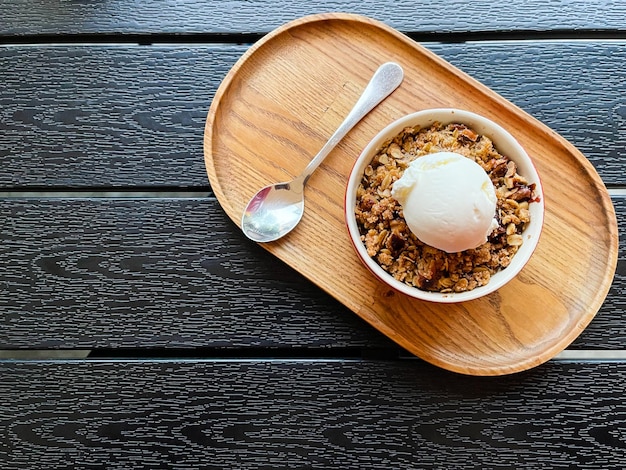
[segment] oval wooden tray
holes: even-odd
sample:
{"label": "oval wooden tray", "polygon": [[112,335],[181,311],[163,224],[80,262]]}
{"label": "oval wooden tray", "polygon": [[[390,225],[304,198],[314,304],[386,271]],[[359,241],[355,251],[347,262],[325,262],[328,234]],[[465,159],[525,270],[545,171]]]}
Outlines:
{"label": "oval wooden tray", "polygon": [[[299,174],[345,117],[379,64],[396,60],[406,70],[403,84],[349,133],[311,178],[306,189],[306,212],[300,225],[285,238],[263,246],[311,280],[373,326],[422,359],[449,370],[472,375],[498,375],[524,370],[549,360],[576,338],[592,319],[603,302],[611,284],[617,263],[618,237],[616,218],[607,190],[589,161],[565,139],[503,98],[400,33],[372,19],[346,14],[322,14],[294,20],[264,37],[243,55],[225,78],[212,103],[207,120],[204,139],[205,161],[210,183],[225,212],[238,224],[247,201],[261,186],[290,179]],[[534,159],[544,186],[546,207],[545,226],[537,249],[528,265],[514,281],[486,298],[454,305],[416,301],[386,288],[364,268],[351,247],[344,221],[343,196],[351,167],[365,145],[382,127],[406,113],[434,107],[455,107],[484,115],[508,128]]]}

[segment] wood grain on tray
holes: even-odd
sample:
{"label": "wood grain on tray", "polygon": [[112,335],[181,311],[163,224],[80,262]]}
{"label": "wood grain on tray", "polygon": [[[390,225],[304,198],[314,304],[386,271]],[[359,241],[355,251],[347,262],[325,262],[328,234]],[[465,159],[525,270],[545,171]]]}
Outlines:
{"label": "wood grain on tray", "polygon": [[[249,49],[226,76],[212,103],[205,132],[205,159],[210,182],[224,210],[238,225],[246,202],[261,186],[287,180],[300,173],[348,113],[377,66],[386,61],[396,61],[405,69],[405,79],[401,87],[351,131],[311,178],[306,189],[306,210],[301,224],[285,238],[263,246],[342,302],[358,315],[417,356],[449,370],[476,375],[507,374],[532,367],[553,357],[578,336],[599,309],[611,284],[617,260],[617,223],[607,190],[589,161],[565,139],[503,98],[405,36],[379,22],[355,15],[328,14],[302,18],[277,29]],[[514,281],[488,297],[460,304],[444,305],[416,301],[387,289],[362,266],[351,246],[344,221],[343,193],[352,164],[370,139],[386,124],[409,112],[436,107],[455,107],[484,115],[509,130],[533,158],[542,179],[546,204],[545,225],[539,245],[529,264]]]}

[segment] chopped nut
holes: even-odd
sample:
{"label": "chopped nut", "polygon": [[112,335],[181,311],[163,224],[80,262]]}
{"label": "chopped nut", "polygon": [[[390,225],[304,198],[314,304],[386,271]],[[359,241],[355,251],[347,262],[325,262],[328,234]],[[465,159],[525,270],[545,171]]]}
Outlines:
{"label": "chopped nut", "polygon": [[517,171],[515,163],[513,161],[509,161],[507,164],[507,171],[505,175],[505,178],[509,178],[516,174]]}
{"label": "chopped nut", "polygon": [[388,151],[391,156],[395,159],[402,159],[404,156],[401,149],[399,145],[394,143],[394,144],[390,145]]}
{"label": "chopped nut", "polygon": [[470,141],[475,142],[479,135],[472,130],[468,128],[466,128],[459,131],[459,135],[463,138],[467,139]]}
{"label": "chopped nut", "polygon": [[469,285],[469,281],[465,278],[462,278],[454,285],[453,290],[456,292],[462,292],[468,290]]}
{"label": "chopped nut", "polygon": [[391,173],[387,173],[384,178],[380,186],[381,189],[386,190],[390,185],[392,181],[392,177]]}
{"label": "chopped nut", "polygon": [[516,225],[514,223],[510,223],[507,225],[506,232],[507,236],[512,235],[516,233],[517,229]]}
{"label": "chopped nut", "polygon": [[524,187],[519,187],[511,194],[510,198],[517,201],[522,200],[529,200],[532,196],[532,192],[528,186],[522,186]]}

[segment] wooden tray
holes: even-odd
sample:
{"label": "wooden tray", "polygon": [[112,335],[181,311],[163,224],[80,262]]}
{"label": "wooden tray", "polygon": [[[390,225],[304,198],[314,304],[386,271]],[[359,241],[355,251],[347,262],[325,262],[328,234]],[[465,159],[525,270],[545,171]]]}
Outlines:
{"label": "wooden tray", "polygon": [[[359,316],[418,357],[449,370],[476,375],[498,375],[524,370],[549,360],[576,338],[592,319],[603,302],[611,284],[617,263],[618,239],[616,216],[605,186],[588,160],[562,137],[497,94],[400,33],[372,19],[346,14],[323,14],[302,18],[280,27],[249,48],[224,79],[212,103],[205,128],[204,153],[210,184],[225,211],[238,225],[247,202],[261,186],[290,179],[299,174],[348,113],[378,65],[389,60],[400,63],[406,72],[403,84],[352,130],[311,178],[306,189],[306,210],[301,224],[285,238],[263,246],[354,311]],[[413,300],[386,288],[364,268],[351,247],[344,221],[343,195],[351,167],[365,145],[383,126],[405,114],[433,107],[453,107],[473,111],[500,123],[514,135],[535,161],[543,183],[546,205],[545,226],[537,249],[528,265],[514,281],[486,298],[459,304],[438,304]]]}

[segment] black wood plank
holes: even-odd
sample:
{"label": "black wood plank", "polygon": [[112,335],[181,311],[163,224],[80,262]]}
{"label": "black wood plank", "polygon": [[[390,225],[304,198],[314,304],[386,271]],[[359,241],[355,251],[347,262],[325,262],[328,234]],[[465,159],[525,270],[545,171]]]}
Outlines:
{"label": "black wood plank", "polygon": [[26,185],[30,187],[173,186],[209,186],[203,161],[202,139],[205,121],[213,95],[228,69],[234,64],[245,48],[234,46],[187,48],[166,47],[148,48],[86,47],[24,47],[0,49],[0,80],[3,84],[0,94],[0,185],[11,188]]}
{"label": "black wood plank", "polygon": [[[215,199],[93,199],[0,199],[0,313],[0,348],[227,348],[367,348],[394,347],[389,341],[303,277],[245,238],[227,218]],[[572,347],[580,349],[623,349],[626,339],[625,295],[626,281],[625,247],[626,200],[616,197],[622,243],[618,273],[609,297],[596,318]]]}
{"label": "black wood plank", "polygon": [[118,348],[139,347],[232,348],[285,347],[289,348],[368,347],[390,346],[390,342],[344,307],[254,243],[247,240],[227,218],[214,199],[132,200],[27,200],[0,200],[0,267],[0,348]]}
{"label": "black wood plank", "polygon": [[297,361],[81,362],[64,363],[0,363],[0,425],[3,429],[0,454],[3,469],[32,468],[107,468],[111,469],[194,468],[298,468],[343,469],[418,468],[422,469],[547,468],[623,469],[626,464],[626,449],[622,435],[626,422],[626,405],[621,397],[626,379],[626,363],[551,363],[518,375],[490,379],[454,375],[415,361]]}
{"label": "black wood plank", "polygon": [[396,0],[389,2],[356,2],[352,0],[314,0],[305,2],[249,0],[237,0],[225,2],[193,0],[169,0],[156,3],[125,0],[110,2],[77,1],[52,3],[23,0],[3,0],[0,5],[3,16],[0,25],[0,35],[28,35],[100,34],[217,33],[266,32],[292,19],[319,12],[340,11],[370,16],[404,31],[433,32],[538,31],[587,30],[623,30],[626,6],[619,2],[581,1],[564,0],[547,2],[539,0],[512,0],[505,2],[497,0],[442,0],[436,3],[426,1]]}
{"label": "black wood plank", "polygon": [[[4,85],[0,90],[0,186],[6,189],[33,188],[101,188],[105,187],[206,188],[208,184],[203,161],[202,139],[207,112],[217,87],[231,66],[245,50],[247,46],[163,46],[157,47],[53,46],[0,48],[0,79]],[[489,43],[428,44],[431,49],[549,125],[581,149],[590,159],[608,184],[625,184],[620,156],[626,146],[626,108],[621,100],[626,82],[626,42],[527,42]]]}

